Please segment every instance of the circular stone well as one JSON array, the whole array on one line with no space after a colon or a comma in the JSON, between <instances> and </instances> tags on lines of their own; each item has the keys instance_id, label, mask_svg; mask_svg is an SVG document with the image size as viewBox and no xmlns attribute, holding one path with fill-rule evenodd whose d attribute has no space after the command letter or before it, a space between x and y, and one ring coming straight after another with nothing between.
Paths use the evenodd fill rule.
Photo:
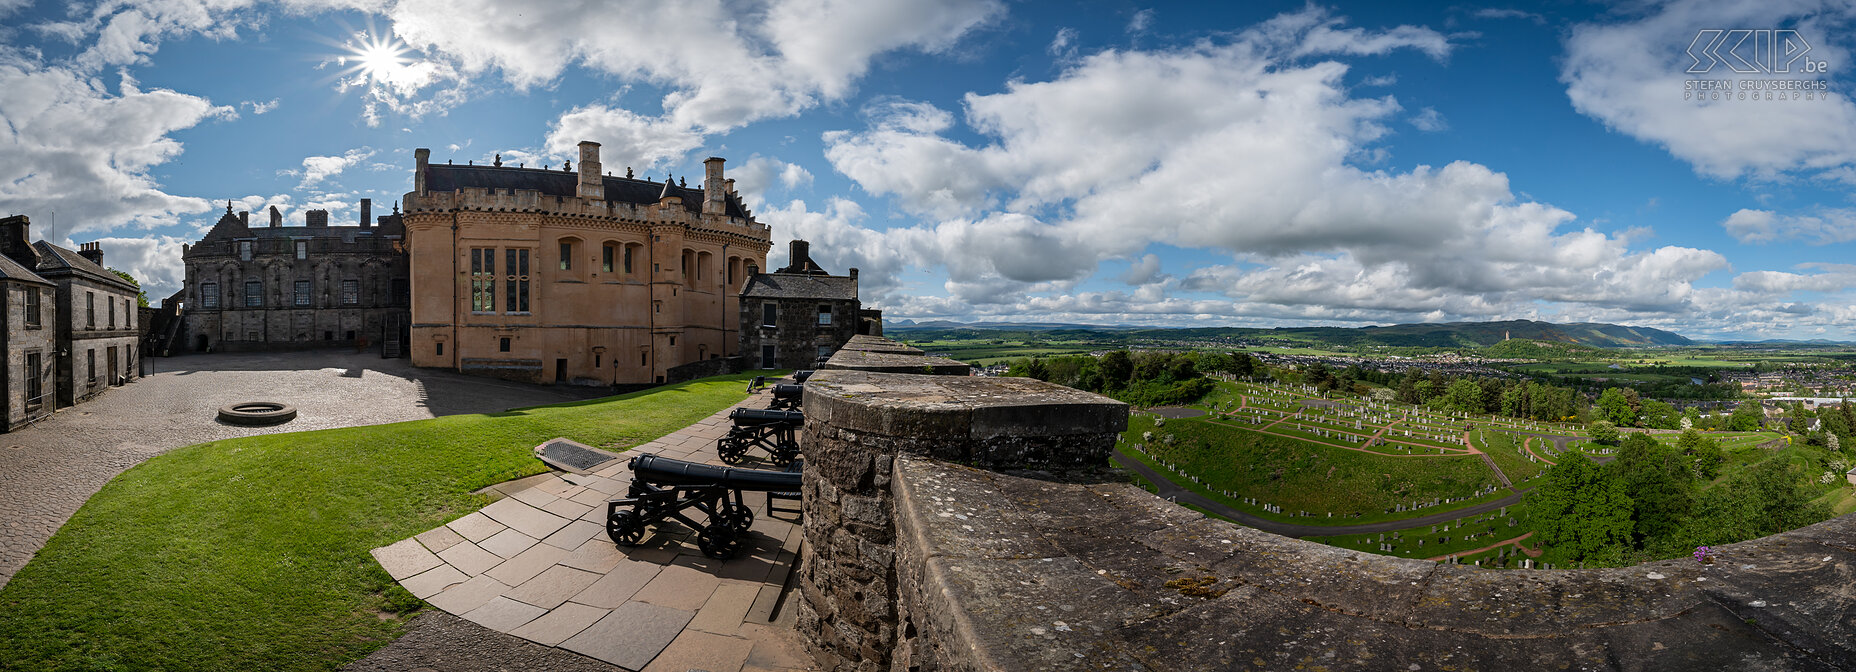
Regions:
<instances>
[{"instance_id":1,"label":"circular stone well","mask_svg":"<svg viewBox=\"0 0 1856 672\"><path fill-rule=\"evenodd\" d=\"M297 415L297 410L292 406L275 402L259 401L237 403L221 407L218 411L218 419L229 424L246 425L267 425L280 424L294 419Z\"/></svg>"}]
</instances>

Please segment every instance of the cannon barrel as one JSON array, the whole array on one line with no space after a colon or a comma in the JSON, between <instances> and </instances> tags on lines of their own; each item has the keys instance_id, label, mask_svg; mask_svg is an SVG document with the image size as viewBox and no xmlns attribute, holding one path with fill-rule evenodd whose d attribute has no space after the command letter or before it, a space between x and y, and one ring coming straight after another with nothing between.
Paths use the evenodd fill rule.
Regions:
<instances>
[{"instance_id":1,"label":"cannon barrel","mask_svg":"<svg viewBox=\"0 0 1856 672\"><path fill-rule=\"evenodd\" d=\"M796 383L805 383L815 372L815 370L798 370L791 374Z\"/></svg>"},{"instance_id":2,"label":"cannon barrel","mask_svg":"<svg viewBox=\"0 0 1856 672\"><path fill-rule=\"evenodd\" d=\"M630 467L636 477L656 485L714 485L734 490L787 492L798 491L801 486L801 474L796 472L760 470L718 466L678 460L654 455L641 455L630 460Z\"/></svg>"},{"instance_id":3,"label":"cannon barrel","mask_svg":"<svg viewBox=\"0 0 1856 672\"><path fill-rule=\"evenodd\" d=\"M802 398L805 386L797 384L777 384L772 387L772 393L774 398L779 399L797 399Z\"/></svg>"},{"instance_id":4,"label":"cannon barrel","mask_svg":"<svg viewBox=\"0 0 1856 672\"><path fill-rule=\"evenodd\" d=\"M796 426L804 424L804 413L796 411L760 409L746 408L734 408L729 417L735 426L744 427L786 424Z\"/></svg>"}]
</instances>

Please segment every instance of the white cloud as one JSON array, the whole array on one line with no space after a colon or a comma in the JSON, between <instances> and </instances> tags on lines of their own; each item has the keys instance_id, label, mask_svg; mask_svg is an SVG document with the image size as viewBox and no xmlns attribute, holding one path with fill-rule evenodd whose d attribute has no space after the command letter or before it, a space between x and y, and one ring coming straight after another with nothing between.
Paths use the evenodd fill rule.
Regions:
<instances>
[{"instance_id":1,"label":"white cloud","mask_svg":"<svg viewBox=\"0 0 1856 672\"><path fill-rule=\"evenodd\" d=\"M1129 34L1138 34L1146 32L1151 26L1155 15L1155 9L1148 8L1137 11L1132 16L1125 29Z\"/></svg>"},{"instance_id":2,"label":"white cloud","mask_svg":"<svg viewBox=\"0 0 1856 672\"><path fill-rule=\"evenodd\" d=\"M202 212L209 208L205 200L165 193L149 174L151 169L181 154L182 145L169 134L235 113L232 107L216 106L203 98L163 89L143 91L127 73L120 75L119 93L112 95L101 81L64 66L47 66L21 59L4 49L0 49L0 124L0 177L0 212L31 215L45 237L55 241L82 231L99 231L127 225L148 228L176 223L178 216Z\"/></svg>"},{"instance_id":3,"label":"white cloud","mask_svg":"<svg viewBox=\"0 0 1856 672\"><path fill-rule=\"evenodd\" d=\"M263 115L277 108L280 103L279 99L274 98L268 102L246 101L241 101L239 108L248 110L255 115Z\"/></svg>"},{"instance_id":4,"label":"white cloud","mask_svg":"<svg viewBox=\"0 0 1856 672\"><path fill-rule=\"evenodd\" d=\"M1473 17L1485 19L1521 19L1530 21L1537 24L1545 23L1545 17L1540 14L1517 9L1505 8L1484 8L1472 12Z\"/></svg>"},{"instance_id":5,"label":"white cloud","mask_svg":"<svg viewBox=\"0 0 1856 672\"><path fill-rule=\"evenodd\" d=\"M307 157L302 160L301 181L298 188L309 188L341 173L349 167L357 164L375 155L377 151L367 147L363 147L348 150L339 156L315 156Z\"/></svg>"},{"instance_id":6,"label":"white cloud","mask_svg":"<svg viewBox=\"0 0 1856 672\"><path fill-rule=\"evenodd\" d=\"M552 126L546 140L546 151L553 156L578 157L578 142L588 140L601 143L601 163L619 172L624 167L635 167L640 170L677 164L691 151L703 145L703 134L696 129L665 117L644 117L623 108L594 104L576 108L564 114Z\"/></svg>"},{"instance_id":7,"label":"white cloud","mask_svg":"<svg viewBox=\"0 0 1856 672\"><path fill-rule=\"evenodd\" d=\"M1418 130L1426 132L1435 132L1448 130L1449 125L1442 115L1433 108L1429 107L1423 107L1418 114L1412 116L1408 121Z\"/></svg>"},{"instance_id":8,"label":"white cloud","mask_svg":"<svg viewBox=\"0 0 1856 672\"><path fill-rule=\"evenodd\" d=\"M980 25L1004 12L997 0L921 1L777 0L766 5L709 0L631 5L623 11L592 11L572 3L511 4L486 0L402 0L389 11L397 35L417 49L445 59L466 76L494 70L515 86L526 88L550 82L572 63L629 80L647 81L672 89L662 100L665 121L706 133L734 128L759 119L787 116L847 94L878 54L904 48L939 54Z\"/></svg>"},{"instance_id":9,"label":"white cloud","mask_svg":"<svg viewBox=\"0 0 1856 672\"><path fill-rule=\"evenodd\" d=\"M737 168L728 169L726 173L736 181L736 188L751 208L760 208L765 201L765 194L776 185L787 191L810 185L813 180L812 174L804 168L796 164L784 162L777 159L756 155L751 157Z\"/></svg>"},{"instance_id":10,"label":"white cloud","mask_svg":"<svg viewBox=\"0 0 1856 672\"><path fill-rule=\"evenodd\" d=\"M1742 209L1729 216L1722 224L1725 230L1742 243L1751 244L1791 241L1802 241L1812 245L1823 245L1856 241L1856 209L1821 208L1813 215L1780 215L1768 210Z\"/></svg>"},{"instance_id":11,"label":"white cloud","mask_svg":"<svg viewBox=\"0 0 1856 672\"><path fill-rule=\"evenodd\" d=\"M185 238L161 235L135 238L111 237L96 239L101 245L105 266L127 272L137 280L152 306L159 306L162 300L180 290L184 282L185 270L181 255L181 246L195 241Z\"/></svg>"},{"instance_id":12,"label":"white cloud","mask_svg":"<svg viewBox=\"0 0 1856 672\"><path fill-rule=\"evenodd\" d=\"M954 115L924 103L886 99L867 108L868 129L826 134L827 159L866 190L939 221L866 234L884 241L862 243L947 272L946 300L921 305L940 312L966 305L977 314L1184 311L1194 315L1245 315L1279 319L1362 321L1543 317L1543 304L1563 314L1679 315L1696 311L1705 294L1695 283L1728 266L1721 254L1689 247L1631 250L1637 229L1612 234L1576 226L1573 212L1517 198L1504 174L1465 160L1398 171L1363 169L1401 107L1394 98L1351 98L1344 83L1347 67L1336 61L1302 62L1309 53L1376 54L1396 43L1440 58L1450 50L1424 29L1405 27L1384 31L1347 28L1320 9L1277 18L1230 40L1156 51L1107 51L1087 56L1052 81L1010 81L1003 93L965 96L964 122L987 139L977 145L954 140ZM1242 264L1196 270L1181 280L1170 279L1146 252L1152 244L1226 251ZM1134 259L1123 281L1141 286L1134 293L1066 291L1111 258Z\"/></svg>"},{"instance_id":13,"label":"white cloud","mask_svg":"<svg viewBox=\"0 0 1856 672\"><path fill-rule=\"evenodd\" d=\"M1074 58L1077 52L1076 42L1078 38L1078 31L1070 27L1063 27L1058 30L1047 48L1047 52L1052 56L1060 60L1066 60Z\"/></svg>"},{"instance_id":14,"label":"white cloud","mask_svg":"<svg viewBox=\"0 0 1856 672\"><path fill-rule=\"evenodd\" d=\"M1697 0L1645 6L1646 11L1632 20L1615 23L1589 23L1576 26L1569 35L1560 77L1576 110L1604 123L1608 128L1662 147L1702 174L1723 179L1739 178L1774 179L1787 174L1832 174L1856 164L1856 107L1845 89L1818 100L1684 100L1685 82L1692 79L1742 78L1717 66L1712 74L1687 74L1693 60L1685 53L1702 28L1795 26L1813 47L1810 58L1832 62L1845 69L1853 65L1839 40L1847 41L1846 24L1856 16L1856 6L1831 3L1743 3L1726 0ZM1817 77L1796 73L1773 76L1780 79Z\"/></svg>"}]
</instances>

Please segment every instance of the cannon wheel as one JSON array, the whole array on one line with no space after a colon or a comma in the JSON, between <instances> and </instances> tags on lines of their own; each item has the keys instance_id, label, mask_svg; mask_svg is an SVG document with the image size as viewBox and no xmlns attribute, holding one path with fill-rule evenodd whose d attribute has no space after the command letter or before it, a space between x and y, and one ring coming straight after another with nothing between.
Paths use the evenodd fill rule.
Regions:
<instances>
[{"instance_id":1,"label":"cannon wheel","mask_svg":"<svg viewBox=\"0 0 1856 672\"><path fill-rule=\"evenodd\" d=\"M697 540L700 549L706 556L719 559L726 559L735 555L741 547L741 534L729 526L721 524L713 524L707 526L698 533Z\"/></svg>"},{"instance_id":2,"label":"cannon wheel","mask_svg":"<svg viewBox=\"0 0 1856 672\"><path fill-rule=\"evenodd\" d=\"M636 512L628 510L623 510L612 514L607 521L607 532L610 538L617 544L624 546L636 546L641 540L645 530L645 526Z\"/></svg>"},{"instance_id":3,"label":"cannon wheel","mask_svg":"<svg viewBox=\"0 0 1856 672\"><path fill-rule=\"evenodd\" d=\"M754 515L750 507L732 502L727 502L719 510L716 517L715 523L732 529L738 533L745 533L753 523Z\"/></svg>"},{"instance_id":4,"label":"cannon wheel","mask_svg":"<svg viewBox=\"0 0 1856 672\"><path fill-rule=\"evenodd\" d=\"M732 465L741 463L745 455L747 447L747 439L733 436L724 436L718 440L718 455L724 463Z\"/></svg>"}]
</instances>

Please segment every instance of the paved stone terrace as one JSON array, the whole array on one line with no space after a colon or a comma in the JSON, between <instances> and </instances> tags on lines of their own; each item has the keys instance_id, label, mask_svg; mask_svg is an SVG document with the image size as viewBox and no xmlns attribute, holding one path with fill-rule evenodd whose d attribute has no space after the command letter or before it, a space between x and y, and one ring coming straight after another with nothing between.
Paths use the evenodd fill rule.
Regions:
<instances>
[{"instance_id":1,"label":"paved stone terrace","mask_svg":"<svg viewBox=\"0 0 1856 672\"><path fill-rule=\"evenodd\" d=\"M440 527L372 551L384 568L409 591L439 609L497 631L575 652L634 671L768 672L809 669L812 665L791 627L791 608L775 611L801 541L796 513L767 514L764 496L749 492L746 501L756 512L749 544L738 557L724 562L701 555L689 530L652 528L638 548L617 547L604 533L607 499L623 495L631 480L625 458L585 475L553 472L496 486L507 497ZM727 409L686 428L626 452L625 457L651 452L676 459L721 464L714 445L730 426ZM764 407L770 398L764 393L750 397L742 406Z\"/></svg>"},{"instance_id":2,"label":"paved stone terrace","mask_svg":"<svg viewBox=\"0 0 1856 672\"><path fill-rule=\"evenodd\" d=\"M0 436L0 588L4 586L87 499L118 474L154 456L185 445L240 436L397 422L464 413L500 412L509 408L579 400L608 395L609 389L526 385L411 367L407 360L379 358L377 354L332 349L281 353L224 353L152 359L156 374L107 391L95 399L60 411L43 421ZM297 406L300 415L294 421L270 427L243 427L217 422L218 407L251 400L272 400Z\"/></svg>"}]
</instances>

